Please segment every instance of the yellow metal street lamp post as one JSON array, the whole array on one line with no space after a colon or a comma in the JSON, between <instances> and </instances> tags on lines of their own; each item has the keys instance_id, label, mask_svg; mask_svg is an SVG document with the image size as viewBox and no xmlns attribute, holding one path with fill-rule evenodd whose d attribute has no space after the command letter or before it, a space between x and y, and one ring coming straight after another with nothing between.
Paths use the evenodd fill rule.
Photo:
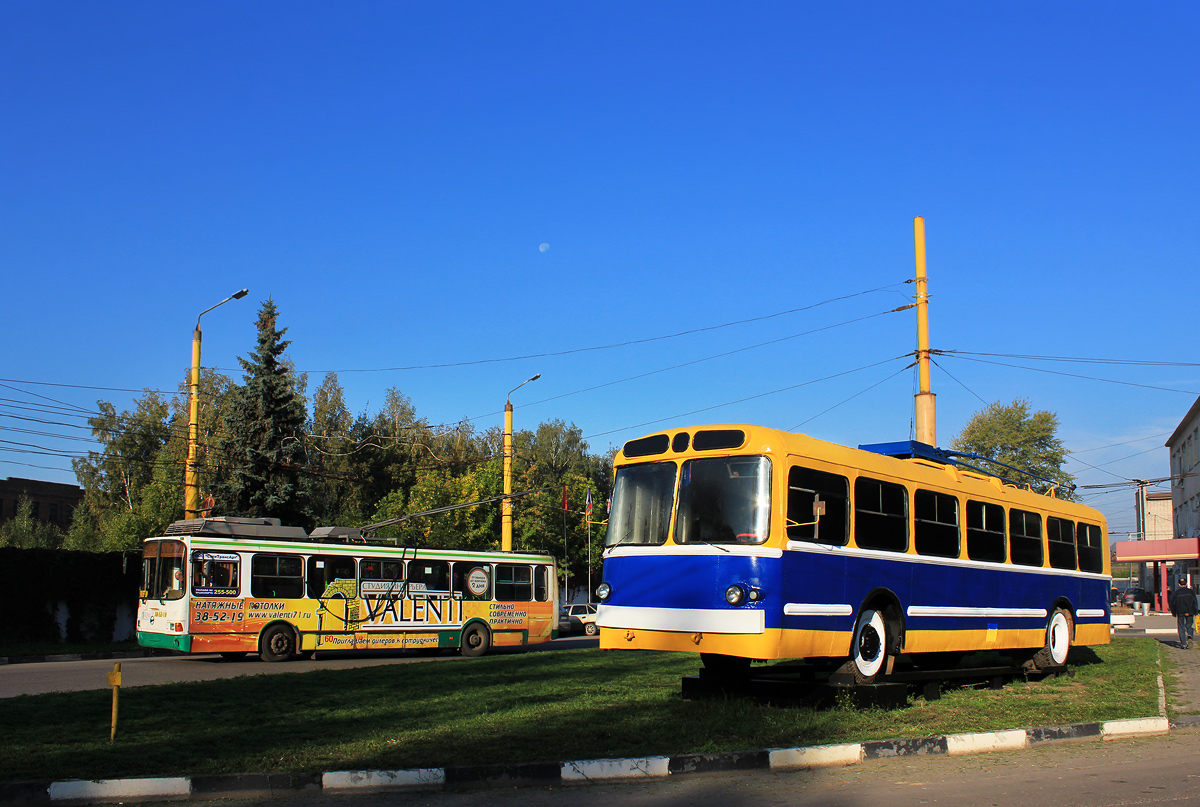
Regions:
<instances>
[{"instance_id":1,"label":"yellow metal street lamp post","mask_svg":"<svg viewBox=\"0 0 1200 807\"><path fill-rule=\"evenodd\" d=\"M200 513L200 501L197 468L198 409L198 392L200 375L201 339L200 318L205 314L231 300L240 299L248 295L248 289L242 289L198 314L195 330L193 334L191 374L189 388L189 413L187 459L185 470L185 510L184 517L188 519L198 518Z\"/></svg>"},{"instance_id":2,"label":"yellow metal street lamp post","mask_svg":"<svg viewBox=\"0 0 1200 807\"><path fill-rule=\"evenodd\" d=\"M510 391L506 399L503 442L503 480L502 519L502 541L501 550L505 552L512 551L512 477L513 435L513 407L511 403L511 395L525 385L540 378L540 372Z\"/></svg>"}]
</instances>

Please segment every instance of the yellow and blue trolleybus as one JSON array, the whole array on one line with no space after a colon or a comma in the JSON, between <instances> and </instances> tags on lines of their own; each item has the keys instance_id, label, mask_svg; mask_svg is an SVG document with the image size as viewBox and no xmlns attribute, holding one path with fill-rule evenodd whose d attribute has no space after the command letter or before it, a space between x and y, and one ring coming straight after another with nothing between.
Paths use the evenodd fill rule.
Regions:
<instances>
[{"instance_id":1,"label":"yellow and blue trolleybus","mask_svg":"<svg viewBox=\"0 0 1200 807\"><path fill-rule=\"evenodd\" d=\"M858 683L886 677L897 657L906 654L943 663L975 651L996 650L1037 669L1063 665L1070 647L1109 642L1110 570L1105 519L1093 508L1015 485L955 463L945 452L917 442L850 448L793 433L747 425L714 425L667 431L628 441L617 455L598 613L602 648L699 652L706 667L732 673L746 668L751 661L802 658L841 662Z\"/></svg>"}]
</instances>

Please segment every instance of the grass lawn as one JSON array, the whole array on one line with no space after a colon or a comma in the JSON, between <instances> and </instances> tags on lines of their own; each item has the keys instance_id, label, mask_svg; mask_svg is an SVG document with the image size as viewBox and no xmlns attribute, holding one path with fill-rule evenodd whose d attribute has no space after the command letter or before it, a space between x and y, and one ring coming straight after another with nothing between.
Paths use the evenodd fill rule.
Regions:
<instances>
[{"instance_id":1,"label":"grass lawn","mask_svg":"<svg viewBox=\"0 0 1200 807\"><path fill-rule=\"evenodd\" d=\"M111 702L109 690L19 697L0 702L0 780L133 777L217 773L311 772L567 760L756 749L1030 727L1157 715L1157 641L1123 638L1108 646L1075 649L1070 660L1075 676L1010 684L1002 690L951 689L937 701L911 700L908 707L894 710L765 705L741 699L685 701L680 697L680 677L697 672L699 658L689 654L580 650L393 665L366 669L241 677L232 680L124 689L117 742L108 742Z\"/></svg>"}]
</instances>

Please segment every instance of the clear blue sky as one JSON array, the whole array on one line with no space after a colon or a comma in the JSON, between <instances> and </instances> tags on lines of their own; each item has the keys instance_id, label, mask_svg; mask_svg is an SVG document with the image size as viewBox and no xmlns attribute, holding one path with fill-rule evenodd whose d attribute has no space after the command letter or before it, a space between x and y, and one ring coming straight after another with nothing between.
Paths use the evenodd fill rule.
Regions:
<instances>
[{"instance_id":1,"label":"clear blue sky","mask_svg":"<svg viewBox=\"0 0 1200 807\"><path fill-rule=\"evenodd\" d=\"M278 304L296 365L317 385L324 370L339 370L352 411L377 410L388 387L399 387L433 424L473 417L480 429L499 424L506 392L537 371L544 377L513 396L518 429L555 417L581 426L595 452L656 429L697 423L754 422L850 444L909 438L914 378L902 357L916 346L914 312L884 314L912 295L914 215L926 217L933 348L984 353L1195 363L1200 241L1200 6L1181 2L827 3L98 3L9 0L0 6L0 257L4 276L2 415L27 414L40 395L88 409L101 397L128 408L133 393L27 384L173 389L185 375L196 314L244 285L251 295L204 316L204 364L229 369L253 347L255 309L270 295ZM944 445L985 402L1023 397L1057 414L1082 485L1167 476L1165 440L1200 392L1200 367L1071 364L999 358L1002 366L946 356L932 372ZM73 451L87 444L13 431L17 428L83 436L87 431L1 417L0 474L74 482L68 458L12 452L14 442ZM1131 488L1089 493L1116 533L1134 529ZM636 341L791 311L848 296L815 308L676 338L559 356L470 364ZM1180 391L1150 389L1005 366L1013 364Z\"/></svg>"}]
</instances>

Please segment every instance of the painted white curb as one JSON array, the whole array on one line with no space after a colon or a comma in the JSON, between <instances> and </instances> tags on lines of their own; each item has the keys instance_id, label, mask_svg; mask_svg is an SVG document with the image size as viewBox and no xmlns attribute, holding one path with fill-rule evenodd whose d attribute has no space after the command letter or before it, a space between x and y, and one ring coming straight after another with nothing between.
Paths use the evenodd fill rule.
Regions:
<instances>
[{"instance_id":1,"label":"painted white curb","mask_svg":"<svg viewBox=\"0 0 1200 807\"><path fill-rule=\"evenodd\" d=\"M158 778L103 780L96 781L82 780L73 780L51 783L49 790L50 801L91 800L104 800L188 797L190 793L190 777L176 777L174 778Z\"/></svg>"},{"instance_id":2,"label":"painted white curb","mask_svg":"<svg viewBox=\"0 0 1200 807\"><path fill-rule=\"evenodd\" d=\"M629 779L653 777L664 777L670 774L669 766L670 758L665 756L632 759L606 759L564 762L561 767L561 777L564 782L574 782L607 779Z\"/></svg>"},{"instance_id":3,"label":"painted white curb","mask_svg":"<svg viewBox=\"0 0 1200 807\"><path fill-rule=\"evenodd\" d=\"M349 771L327 772L322 775L322 791L353 791L363 789L378 790L424 788L435 785L443 785L445 781L444 769L413 769L389 771Z\"/></svg>"},{"instance_id":4,"label":"painted white curb","mask_svg":"<svg viewBox=\"0 0 1200 807\"><path fill-rule=\"evenodd\" d=\"M996 732L987 732L951 735L946 735L947 751L948 755L962 755L1000 751L1024 749L1028 744L1028 738L1027 731L1022 729Z\"/></svg>"},{"instance_id":5,"label":"painted white curb","mask_svg":"<svg viewBox=\"0 0 1200 807\"><path fill-rule=\"evenodd\" d=\"M783 749L772 749L769 753L770 766L772 770L842 766L860 763L863 759L863 745L858 743Z\"/></svg>"},{"instance_id":6,"label":"painted white curb","mask_svg":"<svg viewBox=\"0 0 1200 807\"><path fill-rule=\"evenodd\" d=\"M1164 734L1169 733L1169 723L1167 718L1163 717L1130 719L1105 722L1101 724L1101 733L1103 737L1118 737L1134 735Z\"/></svg>"}]
</instances>

